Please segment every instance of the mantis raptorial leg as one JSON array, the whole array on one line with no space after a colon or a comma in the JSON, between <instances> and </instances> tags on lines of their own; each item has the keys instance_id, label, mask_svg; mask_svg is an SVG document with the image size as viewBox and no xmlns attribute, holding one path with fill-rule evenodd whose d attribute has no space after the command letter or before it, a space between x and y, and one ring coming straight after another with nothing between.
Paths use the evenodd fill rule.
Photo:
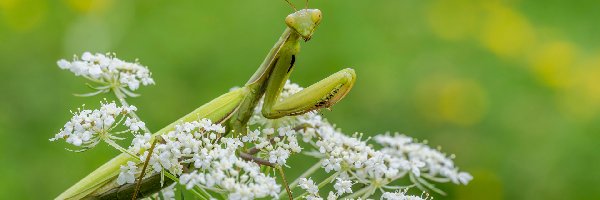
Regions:
<instances>
[{"instance_id":1,"label":"mantis raptorial leg","mask_svg":"<svg viewBox=\"0 0 600 200\"><path fill-rule=\"evenodd\" d=\"M258 69L243 87L227 93L220 96L152 135L155 137L171 131L175 125L184 121L191 121L203 118L208 118L214 122L225 124L228 130L236 135L245 134L248 121L260 99L264 96L264 101L262 113L265 117L274 119L286 116L297 115L321 108L329 108L345 97L354 84L356 77L353 69L344 69L279 102L280 94L285 83L295 68L295 62L300 49L301 40L309 41L320 22L322 17L321 11L317 9L303 9L289 15L284 19L287 26L282 35L268 54ZM136 192L135 184L129 184L118 186L115 181L120 166L133 158L125 154L121 154L96 170L63 193L56 199L131 199ZM155 174L142 180L140 184L144 194L150 194L154 191L158 191L162 186L158 183L160 174Z\"/></svg>"}]
</instances>

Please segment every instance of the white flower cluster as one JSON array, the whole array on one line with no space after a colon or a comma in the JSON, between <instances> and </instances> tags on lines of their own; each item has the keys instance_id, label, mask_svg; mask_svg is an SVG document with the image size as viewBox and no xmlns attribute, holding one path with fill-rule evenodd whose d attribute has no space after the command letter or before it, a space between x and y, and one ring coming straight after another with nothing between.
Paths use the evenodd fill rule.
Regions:
<instances>
[{"instance_id":1,"label":"white flower cluster","mask_svg":"<svg viewBox=\"0 0 600 200\"><path fill-rule=\"evenodd\" d=\"M194 162L195 167L200 168L205 163L209 163L213 160L203 158L203 156L219 156L217 155L208 155L209 151L220 146L214 143L217 138L217 134L224 134L225 128L217 124L213 124L209 119L204 119L199 121L186 122L175 126L175 130L161 136L164 143L157 144L150 159L149 163L153 168L155 172L160 172L163 168L176 175L181 175L184 164ZM139 142L133 144L130 149L134 150L139 146L143 146L148 147L150 141L140 138ZM145 160L148 152L143 152L139 159ZM229 148L238 148L234 145L228 144ZM217 157L208 157L212 159ZM213 153L220 153L218 152L210 152ZM146 143L141 144L142 141Z\"/></svg>"},{"instance_id":2,"label":"white flower cluster","mask_svg":"<svg viewBox=\"0 0 600 200\"><path fill-rule=\"evenodd\" d=\"M286 165L287 160L292 154L296 153L300 153L302 149L299 144L296 135L297 132L288 126L284 126L277 129L271 128L257 129L248 133L247 135L242 137L242 142L251 142L256 150L259 150L256 154L257 158L262 158L269 161L270 163L278 165Z\"/></svg>"},{"instance_id":3,"label":"white flower cluster","mask_svg":"<svg viewBox=\"0 0 600 200\"><path fill-rule=\"evenodd\" d=\"M375 137L375 141L382 144L383 148L379 150L374 148L361 139L362 134L356 134L349 136L341 132L315 112L311 112L298 116L272 120L262 117L260 110L256 110L251 122L260 126L272 127L274 123L276 128L299 129L295 133L319 152L310 154L322 159L322 168L329 173L337 173L339 177L344 177L344 179L339 179L334 186L337 192L334 196L339 196L345 193L352 193L351 186L353 182L363 184L373 188L368 192L372 193L380 189L392 189L397 187L387 186L392 182L407 175L418 186L422 189L427 189L422 186L433 187L428 181L443 182L450 180L456 183L466 184L472 179L471 175L465 172L461 172L454 166L453 161L444 154L421 143L411 142L414 140L406 136L397 134L393 136L385 135ZM298 85L288 83L284 88L282 98L302 90ZM310 197L319 197L310 193Z\"/></svg>"},{"instance_id":4,"label":"white flower cluster","mask_svg":"<svg viewBox=\"0 0 600 200\"><path fill-rule=\"evenodd\" d=\"M230 199L246 199L263 198L269 196L276 197L281 190L275 179L260 172L260 166L253 162L244 160L236 155L237 150L244 144L237 138L220 137L225 132L225 128L206 119L199 120L201 121L186 122L175 126L175 130L163 135L161 143L157 143L151 155L149 164L155 172L160 172L164 169L173 174L180 176L180 183L191 189L198 187L215 191L226 191ZM150 146L150 135L140 135L135 138L130 147L130 152L138 152L142 149L140 159L145 160L148 155L148 151L142 151ZM184 172L184 168L190 168L189 173ZM131 174L124 174L124 179Z\"/></svg>"},{"instance_id":5,"label":"white flower cluster","mask_svg":"<svg viewBox=\"0 0 600 200\"><path fill-rule=\"evenodd\" d=\"M115 54L103 54L86 52L82 54L81 59L75 56L74 60L70 62L64 59L59 60L57 63L61 69L69 70L77 76L83 76L95 82L107 85L127 86L132 91L137 90L142 83L143 86L154 84L154 80L151 78L151 74L147 67L143 66L136 62L132 63L123 61L115 57Z\"/></svg>"},{"instance_id":6,"label":"white flower cluster","mask_svg":"<svg viewBox=\"0 0 600 200\"><path fill-rule=\"evenodd\" d=\"M135 162L129 161L128 160L127 165L123 166L120 167L120 172L117 179L117 184L122 185L126 183L133 183L135 182L135 178L138 171L137 167Z\"/></svg>"},{"instance_id":7,"label":"white flower cluster","mask_svg":"<svg viewBox=\"0 0 600 200\"><path fill-rule=\"evenodd\" d=\"M331 125L323 121L316 124L314 120L310 127L301 132L309 137L314 137L316 141L314 146L319 150L320 155L323 159L322 166L327 172L334 171L349 176L357 182L367 185L378 185L382 187L387 185L409 173L412 181L418 186L424 189L426 188L421 185L430 186L426 179L438 182L445 181L444 178L451 179L454 183L458 183L466 184L472 179L471 175L465 172L459 172L451 159L447 158L444 154L421 143L404 143L405 146L387 146L384 143L384 149L377 150L370 146L365 141L361 141L361 134L356 134L352 137L348 136L337 130ZM387 136L376 136L376 142L399 141L408 140L408 137L401 135L397 135L393 137Z\"/></svg>"},{"instance_id":8,"label":"white flower cluster","mask_svg":"<svg viewBox=\"0 0 600 200\"><path fill-rule=\"evenodd\" d=\"M448 157L444 154L422 143L414 142L413 138L400 134L389 135L391 134L387 134L383 135L378 135L373 138L378 143L385 147L380 150L380 151L392 156L392 159L407 160L413 165L412 173L418 176L422 175L418 172L427 172L423 176L430 178L440 176L448 179L457 184L466 184L473 178L469 173L463 172L459 172L455 166L451 158Z\"/></svg>"},{"instance_id":9,"label":"white flower cluster","mask_svg":"<svg viewBox=\"0 0 600 200\"><path fill-rule=\"evenodd\" d=\"M381 199L392 200L433 200L433 197L428 196L428 194L424 193L421 196L409 195L406 194L407 190L405 189L403 190L401 190L393 192L386 192L382 194Z\"/></svg>"},{"instance_id":10,"label":"white flower cluster","mask_svg":"<svg viewBox=\"0 0 600 200\"><path fill-rule=\"evenodd\" d=\"M334 189L338 190L337 191L337 195L339 196L345 193L347 193L349 194L353 192L351 188L353 184L351 180L348 180L344 178L337 178L337 180L335 184L334 185Z\"/></svg>"},{"instance_id":11,"label":"white flower cluster","mask_svg":"<svg viewBox=\"0 0 600 200\"><path fill-rule=\"evenodd\" d=\"M216 160L208 167L202 168L192 172L181 175L180 180L181 184L186 185L187 190L196 186L201 187L205 187L210 190L225 190L228 196L228 199L233 200L252 199L269 197L276 198L281 189L273 177L268 176L260 172L260 167L258 164L240 159L234 155L228 157Z\"/></svg>"},{"instance_id":12,"label":"white flower cluster","mask_svg":"<svg viewBox=\"0 0 600 200\"><path fill-rule=\"evenodd\" d=\"M299 179L299 185L302 189L306 190L309 194L318 194L319 190L318 186L316 185L312 179L308 178L309 179L304 178L300 178L302 179Z\"/></svg>"},{"instance_id":13,"label":"white flower cluster","mask_svg":"<svg viewBox=\"0 0 600 200\"><path fill-rule=\"evenodd\" d=\"M130 153L134 154L138 154L150 148L151 146L151 142L152 136L150 133L147 133L143 134L136 134L134 138L131 143L131 145L128 150Z\"/></svg>"},{"instance_id":14,"label":"white flower cluster","mask_svg":"<svg viewBox=\"0 0 600 200\"><path fill-rule=\"evenodd\" d=\"M61 139L65 139L66 142L79 147L83 147L82 151L88 149L97 145L100 141L104 140L108 142L117 139L123 139L116 136L117 135L124 132L129 132L136 133L146 125L142 122L135 122L134 125L129 124L127 130L117 132L113 131L123 120L128 113L138 110L135 106L117 106L116 103L101 102L101 108L93 110L79 109L78 112L72 112L73 116L55 136L49 140L54 141Z\"/></svg>"},{"instance_id":15,"label":"white flower cluster","mask_svg":"<svg viewBox=\"0 0 600 200\"><path fill-rule=\"evenodd\" d=\"M322 156L323 161L322 166L326 172L334 171L342 173L350 173L356 181L365 184L377 183L384 185L389 183L403 176L411 167L410 163L400 160L391 160L389 155L374 149L365 142L360 140L360 136L349 137L336 130L331 126L322 126L315 130L319 137L315 144Z\"/></svg>"}]
</instances>

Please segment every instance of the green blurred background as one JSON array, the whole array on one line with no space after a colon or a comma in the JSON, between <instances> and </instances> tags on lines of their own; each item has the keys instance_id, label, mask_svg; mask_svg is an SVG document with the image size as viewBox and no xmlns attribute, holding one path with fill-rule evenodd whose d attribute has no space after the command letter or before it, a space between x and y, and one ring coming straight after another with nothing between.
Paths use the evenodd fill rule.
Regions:
<instances>
[{"instance_id":1,"label":"green blurred background","mask_svg":"<svg viewBox=\"0 0 600 200\"><path fill-rule=\"evenodd\" d=\"M474 175L474 180L467 186L440 185L450 194L436 199L600 199L600 124L600 11L599 1L523 0L498 1L458 0L373 0L369 1L313 0L310 6L323 10L324 19L313 39L304 45L292 80L306 86L344 67L353 67L359 75L355 88L332 112L324 111L325 115L345 131L372 134L398 131L442 147L443 152L456 154L456 164ZM56 60L85 52L117 52L119 58L130 60L138 58L153 71L157 85L141 88L142 97L129 100L136 106L151 130L157 130L200 105L246 81L284 29L283 18L292 11L282 0L243 1L77 0L0 0L0 175L0 199L51 199L118 152L103 145L82 155L63 150L67 145L48 141L70 117L69 110L84 104L94 108L103 97L79 98L70 94L88 92L83 79L56 67Z\"/></svg>"}]
</instances>

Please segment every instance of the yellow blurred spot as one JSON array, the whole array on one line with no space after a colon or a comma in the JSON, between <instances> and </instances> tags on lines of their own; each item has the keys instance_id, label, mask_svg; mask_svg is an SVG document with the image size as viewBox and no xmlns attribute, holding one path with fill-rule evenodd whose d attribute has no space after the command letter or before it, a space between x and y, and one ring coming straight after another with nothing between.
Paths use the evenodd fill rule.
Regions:
<instances>
[{"instance_id":1,"label":"yellow blurred spot","mask_svg":"<svg viewBox=\"0 0 600 200\"><path fill-rule=\"evenodd\" d=\"M527 64L533 75L545 86L557 90L558 94L556 98L561 111L575 120L591 120L600 112L600 56L581 62L586 59L573 43L566 41L550 41L538 40L536 33L544 33L544 30L536 30L524 16L505 2L500 0L479 1L473 0L434 0L426 10L427 21L433 32L441 38L448 40L459 40L476 36L484 47L501 58ZM422 84L419 88L417 98L419 102L419 107L424 115L435 121L451 122L457 124L469 125L479 121L485 110L486 99L484 94L477 84L453 80L446 83L434 82ZM473 95L467 98L463 95Z\"/></svg>"},{"instance_id":2,"label":"yellow blurred spot","mask_svg":"<svg viewBox=\"0 0 600 200\"><path fill-rule=\"evenodd\" d=\"M497 200L504 199L503 194L503 185L501 179L493 172L489 170L476 170L472 172L474 179L466 186L458 186L456 194L457 199L466 200L483 200L481 199L490 200Z\"/></svg>"},{"instance_id":3,"label":"yellow blurred spot","mask_svg":"<svg viewBox=\"0 0 600 200\"><path fill-rule=\"evenodd\" d=\"M427 11L427 19L430 26L435 34L444 39L451 40L458 40L467 38L477 31L480 22L481 14L481 9L478 1L472 0L437 0L439 1L434 1Z\"/></svg>"},{"instance_id":4,"label":"yellow blurred spot","mask_svg":"<svg viewBox=\"0 0 600 200\"><path fill-rule=\"evenodd\" d=\"M586 121L594 118L600 110L600 56L586 60L581 67L579 67L573 78L573 82L572 86L562 92L558 97L558 102L562 111L568 116L575 120Z\"/></svg>"},{"instance_id":5,"label":"yellow blurred spot","mask_svg":"<svg viewBox=\"0 0 600 200\"><path fill-rule=\"evenodd\" d=\"M31 29L38 25L42 21L45 14L47 10L47 6L45 1L41 0L0 0L0 16L8 26L10 28L17 31L26 31Z\"/></svg>"},{"instance_id":6,"label":"yellow blurred spot","mask_svg":"<svg viewBox=\"0 0 600 200\"><path fill-rule=\"evenodd\" d=\"M517 12L506 6L499 3L492 2L485 6L487 15L484 19L483 26L481 32L480 39L484 46L494 53L500 56L513 58L528 52L528 47L534 44L535 36L534 30L527 20Z\"/></svg>"},{"instance_id":7,"label":"yellow blurred spot","mask_svg":"<svg viewBox=\"0 0 600 200\"><path fill-rule=\"evenodd\" d=\"M583 90L586 95L586 97L600 105L600 57L595 57L585 65L581 71L580 71L578 79L577 86Z\"/></svg>"},{"instance_id":8,"label":"yellow blurred spot","mask_svg":"<svg viewBox=\"0 0 600 200\"><path fill-rule=\"evenodd\" d=\"M574 66L577 53L576 48L570 43L563 41L556 41L540 45L542 46L538 49L534 51L533 55L529 59L530 64L531 62L532 69L538 79L544 84L552 88L558 89L567 87L571 80L571 71Z\"/></svg>"},{"instance_id":9,"label":"yellow blurred spot","mask_svg":"<svg viewBox=\"0 0 600 200\"><path fill-rule=\"evenodd\" d=\"M466 126L472 125L480 121L486 112L488 103L486 95L484 91L478 83L472 80L458 79L438 76L424 80L418 85L415 97L416 97L417 107L424 116L434 121L443 122Z\"/></svg>"},{"instance_id":10,"label":"yellow blurred spot","mask_svg":"<svg viewBox=\"0 0 600 200\"><path fill-rule=\"evenodd\" d=\"M73 10L82 13L96 12L100 12L103 11L112 6L113 2L113 0L65 0L66 4Z\"/></svg>"}]
</instances>

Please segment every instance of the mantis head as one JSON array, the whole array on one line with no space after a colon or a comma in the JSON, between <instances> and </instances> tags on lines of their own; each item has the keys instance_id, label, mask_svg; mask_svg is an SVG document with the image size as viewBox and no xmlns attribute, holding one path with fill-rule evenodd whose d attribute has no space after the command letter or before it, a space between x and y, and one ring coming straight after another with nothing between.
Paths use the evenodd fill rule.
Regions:
<instances>
[{"instance_id":1,"label":"mantis head","mask_svg":"<svg viewBox=\"0 0 600 200\"><path fill-rule=\"evenodd\" d=\"M286 17L285 21L288 27L289 27L298 33L306 41L310 40L314 31L315 31L320 22L322 18L322 12L318 9L302 9L291 14Z\"/></svg>"}]
</instances>

